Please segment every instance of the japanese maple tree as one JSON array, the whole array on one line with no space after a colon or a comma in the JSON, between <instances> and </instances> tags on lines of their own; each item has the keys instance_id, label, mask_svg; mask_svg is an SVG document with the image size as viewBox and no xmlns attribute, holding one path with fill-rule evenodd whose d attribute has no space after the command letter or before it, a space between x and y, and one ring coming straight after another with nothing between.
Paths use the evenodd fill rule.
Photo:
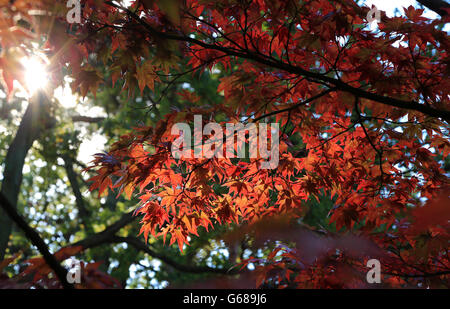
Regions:
<instances>
[{"instance_id":1,"label":"japanese maple tree","mask_svg":"<svg viewBox=\"0 0 450 309\"><path fill-rule=\"evenodd\" d=\"M370 9L350 0L318 0L304 1L278 0L236 1L160 0L112 1L82 0L81 23L67 24L65 1L16 2L16 11L30 18L26 25L3 25L1 67L6 85L12 90L12 79L20 80L9 56L18 49L16 37L27 43L36 32L47 36L45 48L51 56L54 72L68 71L73 78L72 89L86 96L101 91L102 84L120 84L128 95L154 91L156 84L167 84L163 97L181 77L197 78L204 72L220 72L216 95L211 96L185 89L176 94L183 104L166 113L156 126L141 124L115 142L105 153L97 154L88 170L95 171L91 188L101 196L112 190L129 197L138 196L140 200L135 212L141 219L142 237L162 237L170 245L177 243L181 252L200 229L209 230L219 225L237 226L256 239L274 242L273 252L265 257L250 257L234 268L239 270L251 263L257 266L257 287L365 287L366 261L374 257L381 261L385 286L448 286L450 270L448 251L450 210L448 165L450 105L449 100L449 39L442 27L448 20L448 10L444 9L441 17L433 20L423 17L423 9L404 8L404 16L388 17L382 11L377 30L369 30L367 16ZM204 123L278 123L280 127L279 166L271 169L261 169L261 158L175 158L170 149L177 136L171 132L175 123L193 124L195 115L202 115ZM333 205L324 215L325 225L305 224L314 206L325 198ZM31 8L43 10L43 15L31 15ZM107 74L101 74L97 62L107 68Z\"/></svg>"}]
</instances>

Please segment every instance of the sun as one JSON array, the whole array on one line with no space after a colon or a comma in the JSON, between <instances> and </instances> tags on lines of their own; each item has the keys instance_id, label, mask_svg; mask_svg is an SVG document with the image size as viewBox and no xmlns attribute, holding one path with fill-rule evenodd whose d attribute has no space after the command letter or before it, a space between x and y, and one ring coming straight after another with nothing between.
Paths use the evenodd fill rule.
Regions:
<instances>
[{"instance_id":1,"label":"sun","mask_svg":"<svg viewBox=\"0 0 450 309\"><path fill-rule=\"evenodd\" d=\"M25 87L29 93L31 95L39 90L44 89L47 85L49 80L49 76L47 71L45 59L37 56L27 57L23 58L21 62L25 69L24 77Z\"/></svg>"},{"instance_id":2,"label":"sun","mask_svg":"<svg viewBox=\"0 0 450 309\"><path fill-rule=\"evenodd\" d=\"M78 96L71 91L70 83L73 80L67 76L65 76L62 84L52 90L49 86L50 74L48 70L49 66L49 60L43 55L37 52L33 55L28 57L23 57L20 61L24 69L24 73L22 83L20 83L22 89L26 97L32 97L37 92L41 90L45 90L49 96L52 91L52 96L65 108L74 108L80 100Z\"/></svg>"}]
</instances>

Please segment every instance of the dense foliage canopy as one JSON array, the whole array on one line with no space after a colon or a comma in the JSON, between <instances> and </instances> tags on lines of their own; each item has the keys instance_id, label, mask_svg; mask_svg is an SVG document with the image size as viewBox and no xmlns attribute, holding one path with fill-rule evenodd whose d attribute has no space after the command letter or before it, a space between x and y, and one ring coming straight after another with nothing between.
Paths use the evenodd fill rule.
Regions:
<instances>
[{"instance_id":1,"label":"dense foliage canopy","mask_svg":"<svg viewBox=\"0 0 450 309\"><path fill-rule=\"evenodd\" d=\"M1 102L4 132L16 132L1 139L4 177L1 190L10 204L27 218L56 253L47 258L61 261L75 255L85 261L83 287L97 287L185 285L197 278L202 280L195 286L327 288L368 287L366 261L377 258L382 264L382 287L448 287L450 276L449 145L449 39L444 27L450 13L446 5L439 7L437 19L427 19L422 10L412 5L393 18L383 12L375 30L369 27L367 19L370 8L352 0L255 0L152 0L118 1L80 0L81 22L69 23L67 1L32 0L0 1L0 66L6 98ZM279 124L279 165L269 169L261 168L263 154L256 158L204 157L175 157L170 149L177 138L172 129L177 122L193 125L197 114L207 123ZM0 286L59 286L57 271L41 258L27 259L34 253L18 230L10 236L12 221L1 213L0 258L16 255L0 265L9 271ZM39 52L46 56L50 83L25 102L15 95L20 84L28 91L21 59ZM69 81L71 91L84 98L79 105L104 111L102 115L76 114L77 107L63 109L52 92ZM99 131L107 138L107 145L88 165L78 161L77 152L84 137ZM27 156L30 170L22 179L22 167Z\"/></svg>"}]
</instances>

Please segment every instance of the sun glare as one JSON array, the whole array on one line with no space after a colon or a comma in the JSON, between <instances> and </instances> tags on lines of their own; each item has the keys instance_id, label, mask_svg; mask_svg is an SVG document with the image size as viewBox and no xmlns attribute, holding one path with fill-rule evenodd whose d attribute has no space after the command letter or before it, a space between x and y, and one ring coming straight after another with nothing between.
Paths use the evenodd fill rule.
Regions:
<instances>
[{"instance_id":1,"label":"sun glare","mask_svg":"<svg viewBox=\"0 0 450 309\"><path fill-rule=\"evenodd\" d=\"M54 94L54 96L58 101L64 108L72 108L76 107L78 102L81 101L77 95L73 93L69 83L73 80L66 76L64 79L64 84L55 89Z\"/></svg>"},{"instance_id":2,"label":"sun glare","mask_svg":"<svg viewBox=\"0 0 450 309\"><path fill-rule=\"evenodd\" d=\"M26 85L24 85L30 95L41 89L45 88L48 83L49 76L46 70L46 65L45 60L41 58L36 56L29 57L23 58L22 63L25 68L25 77L24 75Z\"/></svg>"},{"instance_id":3,"label":"sun glare","mask_svg":"<svg viewBox=\"0 0 450 309\"><path fill-rule=\"evenodd\" d=\"M23 84L18 86L22 90L21 95L25 97L30 97L38 91L47 88L51 76L47 70L49 62L45 56L36 54L34 56L21 58L21 62L25 70ZM62 84L53 90L53 94L47 94L52 96L65 108L72 108L76 107L78 102L81 101L77 95L73 93L70 87L70 82L73 80L66 75Z\"/></svg>"}]
</instances>

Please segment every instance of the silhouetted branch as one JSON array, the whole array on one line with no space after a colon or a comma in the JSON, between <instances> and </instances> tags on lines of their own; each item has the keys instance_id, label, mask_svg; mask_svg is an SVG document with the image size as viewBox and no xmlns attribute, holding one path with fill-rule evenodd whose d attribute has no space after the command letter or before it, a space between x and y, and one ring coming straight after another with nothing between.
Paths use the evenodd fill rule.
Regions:
<instances>
[{"instance_id":1,"label":"silhouetted branch","mask_svg":"<svg viewBox=\"0 0 450 309\"><path fill-rule=\"evenodd\" d=\"M67 281L67 271L50 252L46 244L36 231L31 227L28 224L22 216L17 212L15 208L1 192L0 195L0 204L4 211L17 226L23 231L26 236L37 248L42 255L44 259L47 264L54 272L65 289L74 289L73 285Z\"/></svg>"},{"instance_id":2,"label":"silhouetted branch","mask_svg":"<svg viewBox=\"0 0 450 309\"><path fill-rule=\"evenodd\" d=\"M334 87L338 90L347 92L359 97L377 102L382 104L404 109L417 111L429 116L440 118L450 121L450 111L433 108L415 101L407 101L386 96L354 87L338 79L320 73L309 71L297 66L292 65L281 60L278 60L263 54L253 52L248 49L236 49L227 47L213 43L208 43L189 36L185 36L174 33L163 32L156 29L142 19L135 13L111 1L104 1L109 5L125 12L138 23L143 26L146 31L152 36L170 40L181 41L191 43L206 49L216 50L225 53L225 54L243 59L247 59L263 65L301 76L307 78L313 82L321 84L329 85L330 88Z\"/></svg>"},{"instance_id":3,"label":"silhouetted branch","mask_svg":"<svg viewBox=\"0 0 450 309\"><path fill-rule=\"evenodd\" d=\"M82 240L68 246L81 246L85 249L92 248L106 243L110 243L113 236L122 228L135 220L137 217L133 216L132 212L125 214L117 221L111 225L101 232L92 235Z\"/></svg>"},{"instance_id":4,"label":"silhouetted branch","mask_svg":"<svg viewBox=\"0 0 450 309\"><path fill-rule=\"evenodd\" d=\"M134 247L134 248L162 261L164 263L178 270L183 272L194 273L204 273L231 274L235 274L238 272L234 269L230 270L228 269L208 267L209 266L199 266L182 264L177 262L169 257L157 252L153 250L144 242L135 237L124 237L114 236L111 241L118 243L126 243Z\"/></svg>"},{"instance_id":5,"label":"silhouetted branch","mask_svg":"<svg viewBox=\"0 0 450 309\"><path fill-rule=\"evenodd\" d=\"M418 0L419 3L431 10L442 16L447 16L447 12L448 11L444 10L450 8L450 4L445 1L441 0Z\"/></svg>"},{"instance_id":6,"label":"silhouetted branch","mask_svg":"<svg viewBox=\"0 0 450 309\"><path fill-rule=\"evenodd\" d=\"M98 123L106 119L107 118L101 117L93 117L78 115L74 116L72 116L72 121L75 122L79 122L94 123Z\"/></svg>"}]
</instances>

